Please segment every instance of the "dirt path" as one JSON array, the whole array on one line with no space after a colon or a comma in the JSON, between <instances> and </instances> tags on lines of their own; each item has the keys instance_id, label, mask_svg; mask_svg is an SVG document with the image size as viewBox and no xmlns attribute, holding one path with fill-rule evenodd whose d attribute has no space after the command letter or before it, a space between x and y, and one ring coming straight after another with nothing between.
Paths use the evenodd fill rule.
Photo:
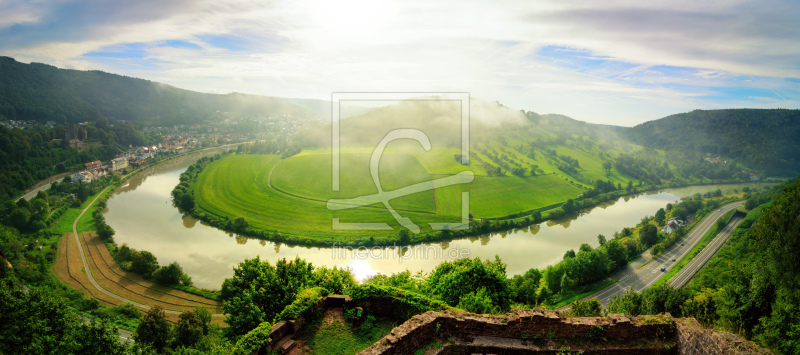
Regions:
<instances>
[{"instance_id":1,"label":"dirt path","mask_svg":"<svg viewBox=\"0 0 800 355\"><path fill-rule=\"evenodd\" d=\"M146 309L152 308L148 305L134 301L111 292L101 286L95 279L86 257L86 253L84 249L77 231L77 224L80 219L90 208L96 201L110 186L102 190L80 214L75 220L73 224L73 236L79 248L78 248L83 266L88 280L92 286L106 296L122 302L130 303L138 307ZM170 314L179 314L182 312L178 311L165 309L165 313ZM212 317L224 317L224 314L213 314Z\"/></svg>"}]
</instances>

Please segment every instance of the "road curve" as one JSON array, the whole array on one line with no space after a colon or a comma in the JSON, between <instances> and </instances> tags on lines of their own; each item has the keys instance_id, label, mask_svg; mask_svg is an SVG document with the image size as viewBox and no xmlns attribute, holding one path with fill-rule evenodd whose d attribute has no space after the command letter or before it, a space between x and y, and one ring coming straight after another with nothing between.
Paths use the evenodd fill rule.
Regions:
<instances>
[{"instance_id":1,"label":"road curve","mask_svg":"<svg viewBox=\"0 0 800 355\"><path fill-rule=\"evenodd\" d=\"M93 287L94 287L101 292L120 301L130 303L138 307L146 309L150 309L150 306L128 299L113 293L105 289L97 283L93 276L91 269L90 269L83 249L83 245L78 235L77 228L77 224L80 219L96 201L110 186L108 186L99 193L97 195L79 215L75 220L73 224L73 235L78 246L79 246L78 251L79 250L84 269L89 280ZM165 313L172 314L179 314L182 312L172 310L164 309ZM212 314L213 317L223 317L223 314Z\"/></svg>"},{"instance_id":2,"label":"road curve","mask_svg":"<svg viewBox=\"0 0 800 355\"><path fill-rule=\"evenodd\" d=\"M720 217L729 211L743 205L743 200L725 205L710 213L700 221L694 227L682 240L666 250L660 255L641 268L636 267L643 264L645 260L638 260L630 264L626 268L615 273L611 278L618 281L608 287L582 299L585 300L596 298L604 307L608 305L614 295L622 295L632 288L637 292L641 292L655 284L665 273L674 267L677 262L684 258L715 224ZM691 263L682 269L673 279L679 278L683 279L690 273L689 280L704 263L698 265ZM713 242L724 243L723 238L715 238ZM738 220L728 226L733 230ZM715 251L718 247L712 252L706 256L706 262ZM710 245L703 249L712 249ZM695 259L702 258L699 254ZM663 273L660 268L666 269Z\"/></svg>"}]
</instances>

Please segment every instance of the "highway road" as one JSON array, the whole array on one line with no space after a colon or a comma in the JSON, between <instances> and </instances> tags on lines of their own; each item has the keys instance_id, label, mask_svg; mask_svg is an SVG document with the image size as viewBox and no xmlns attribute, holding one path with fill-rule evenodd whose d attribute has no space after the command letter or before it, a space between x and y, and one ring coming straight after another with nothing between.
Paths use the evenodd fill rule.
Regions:
<instances>
[{"instance_id":1,"label":"highway road","mask_svg":"<svg viewBox=\"0 0 800 355\"><path fill-rule=\"evenodd\" d=\"M669 281L670 285L676 288L681 288L686 286L696 274L716 253L725 243L743 219L742 217L734 217L718 235L690 262L676 275Z\"/></svg>"},{"instance_id":2,"label":"highway road","mask_svg":"<svg viewBox=\"0 0 800 355\"><path fill-rule=\"evenodd\" d=\"M51 185L51 183L47 183L45 184L35 188L28 192L24 195L19 198L18 198L14 201L16 202L23 198L29 201L35 197L39 191L45 191L49 189Z\"/></svg>"},{"instance_id":3,"label":"highway road","mask_svg":"<svg viewBox=\"0 0 800 355\"><path fill-rule=\"evenodd\" d=\"M693 229L680 241L641 268L636 268L646 261L642 258L632 263L626 268L610 276L613 279L618 280L615 284L582 299L585 300L596 298L605 308L615 294L624 294L631 288L637 292L641 292L653 285L680 260L689 253L692 249L715 224L720 217L729 211L743 205L742 201L726 205L712 212L695 225ZM672 279L680 280L681 286L685 285L705 263L722 245L740 220L736 220L724 229L723 234L727 231L728 235L721 235L716 238L697 256ZM662 273L661 268L666 269ZM717 246L713 249L712 244Z\"/></svg>"}]
</instances>

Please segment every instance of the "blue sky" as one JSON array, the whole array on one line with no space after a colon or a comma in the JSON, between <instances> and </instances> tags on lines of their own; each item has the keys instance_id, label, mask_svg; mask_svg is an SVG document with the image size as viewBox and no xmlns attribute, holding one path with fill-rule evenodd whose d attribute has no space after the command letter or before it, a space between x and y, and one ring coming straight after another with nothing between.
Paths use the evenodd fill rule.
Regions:
<instances>
[{"instance_id":1,"label":"blue sky","mask_svg":"<svg viewBox=\"0 0 800 355\"><path fill-rule=\"evenodd\" d=\"M418 92L468 92L475 97L538 113L558 113L591 122L630 126L671 114L699 109L736 108L800 108L800 1L619 1L599 3L574 0L500 1L414 1L352 0L335 2L308 0L282 1L149 1L121 2L68 0L55 2L0 1L0 55L76 69L96 69L161 82L192 90L216 93L240 92L284 97L329 98L332 92L407 91Z\"/></svg>"}]
</instances>

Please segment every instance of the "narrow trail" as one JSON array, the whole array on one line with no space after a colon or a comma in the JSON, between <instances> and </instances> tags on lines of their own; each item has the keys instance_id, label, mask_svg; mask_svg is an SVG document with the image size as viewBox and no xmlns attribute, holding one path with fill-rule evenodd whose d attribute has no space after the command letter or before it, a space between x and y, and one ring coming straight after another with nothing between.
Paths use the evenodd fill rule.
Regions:
<instances>
[{"instance_id":1,"label":"narrow trail","mask_svg":"<svg viewBox=\"0 0 800 355\"><path fill-rule=\"evenodd\" d=\"M80 214L75 220L73 224L73 235L77 244L79 247L78 249L80 254L84 269L89 280L93 287L95 287L100 292L123 302L130 303L138 307L146 309L152 308L148 305L134 301L118 295L107 290L98 284L93 275L88 263L85 253L83 245L78 235L77 229L77 225L80 219L90 208L103 193L111 187L109 185L99 193L97 195ZM172 314L180 314L183 312L165 309L164 308L165 313ZM212 314L213 317L224 317L224 314Z\"/></svg>"}]
</instances>

